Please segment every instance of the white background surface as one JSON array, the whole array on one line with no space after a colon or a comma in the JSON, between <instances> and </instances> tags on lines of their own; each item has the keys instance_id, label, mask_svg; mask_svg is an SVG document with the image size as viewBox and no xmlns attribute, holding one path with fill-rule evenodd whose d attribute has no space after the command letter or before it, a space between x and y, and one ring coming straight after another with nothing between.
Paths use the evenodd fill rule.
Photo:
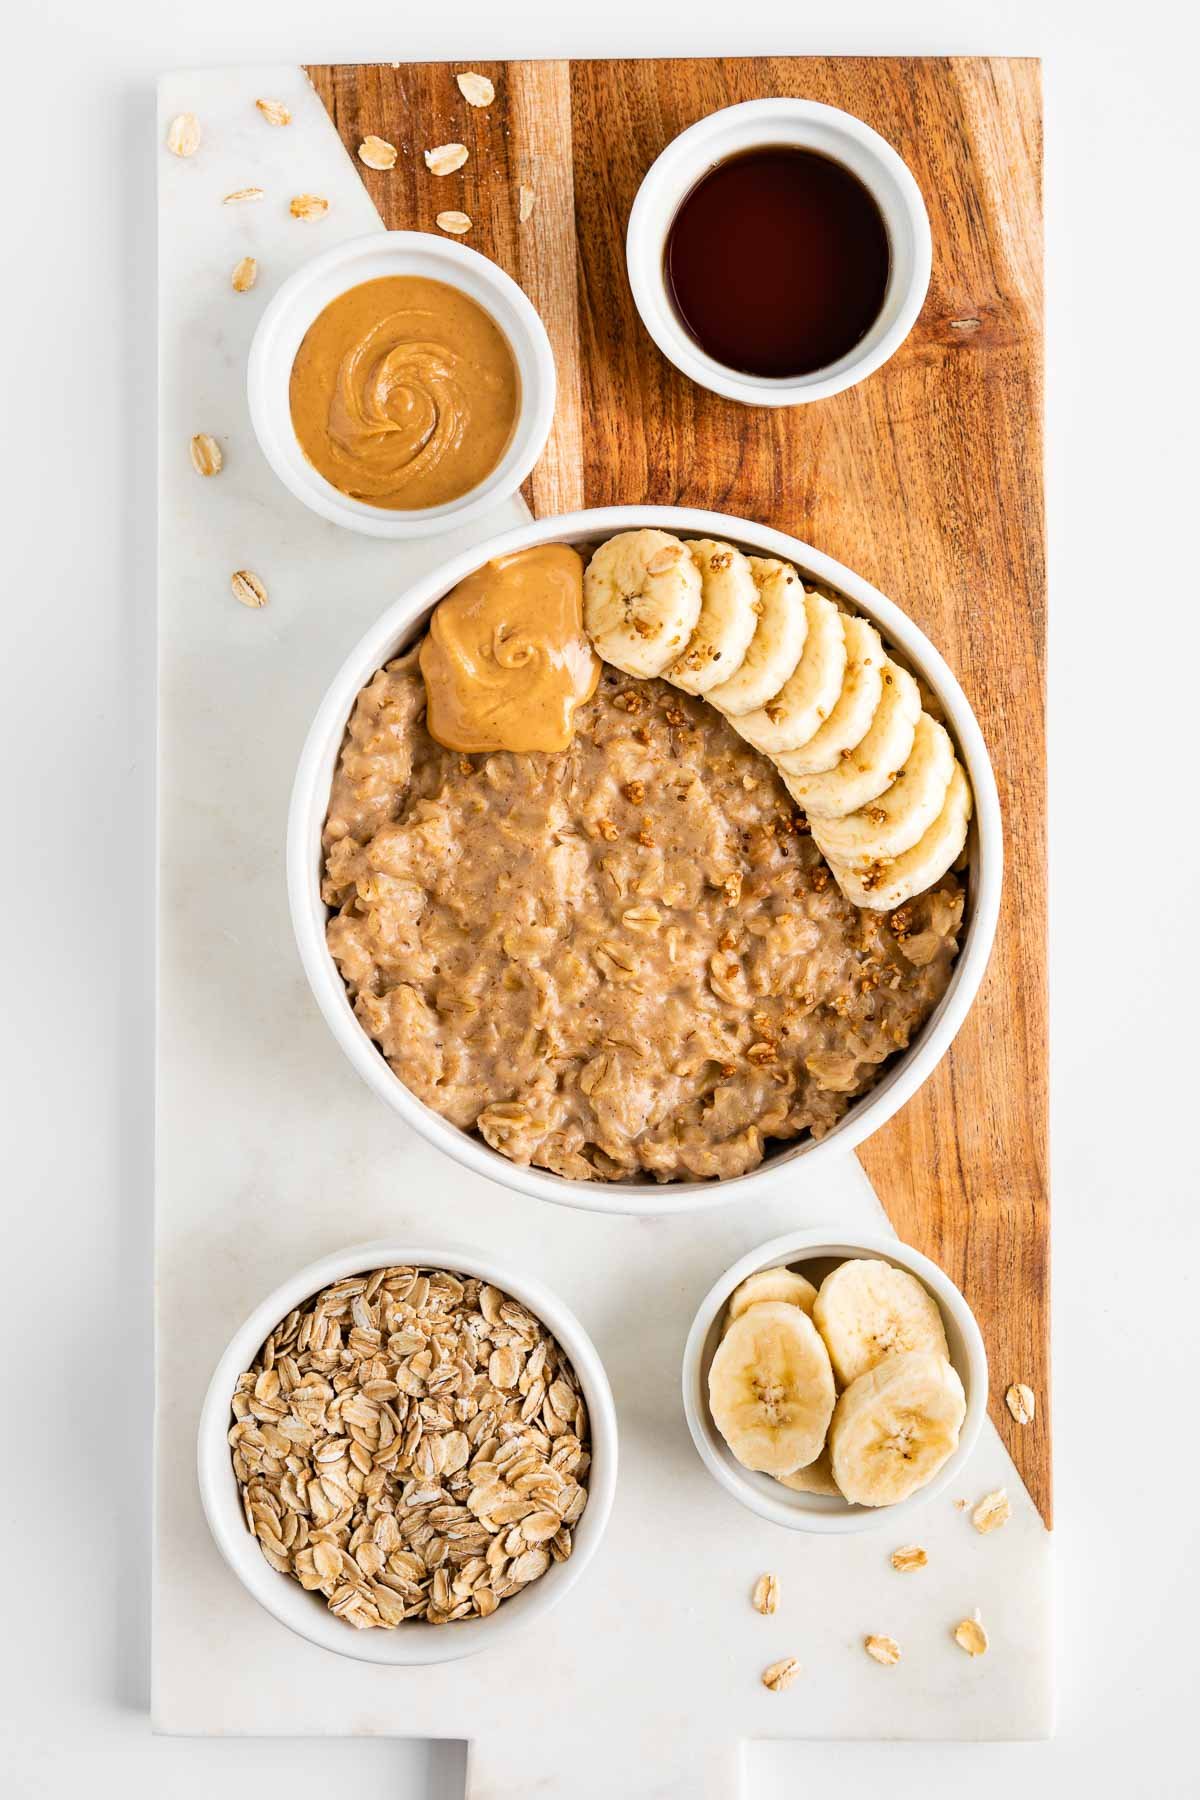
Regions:
<instances>
[{"instance_id":1,"label":"white background surface","mask_svg":"<svg viewBox=\"0 0 1200 1800\"><path fill-rule=\"evenodd\" d=\"M958 50L1043 54L1046 60L1049 263L1054 1096L1060 1735L1053 1745L940 1749L841 1745L756 1753L756 1792L772 1797L808 1778L846 1793L1051 1794L1070 1781L1113 1795L1133 1783L1158 1797L1193 1791L1191 1693L1197 1593L1195 1386L1199 1183L1189 1080L1195 1030L1197 616L1193 319L1199 265L1193 223L1200 161L1193 81L1197 39L1165 5L992 6L859 4L853 16L743 3L734 24L698 23L682 42L662 0L610 0L596 24L549 2L498 12L473 0L442 16L389 15L358 0L254 9L221 0L187 9L75 3L28 8L8 30L4 429L0 438L13 643L1 669L11 845L4 901L10 1005L4 1047L10 1395L5 1461L4 1794L60 1796L73 1791L248 1797L270 1782L362 1782L406 1800L457 1794L455 1758L389 1743L155 1742L145 1723L149 1429L149 982L153 559L153 77L163 67L236 61L506 54Z\"/></svg>"}]
</instances>

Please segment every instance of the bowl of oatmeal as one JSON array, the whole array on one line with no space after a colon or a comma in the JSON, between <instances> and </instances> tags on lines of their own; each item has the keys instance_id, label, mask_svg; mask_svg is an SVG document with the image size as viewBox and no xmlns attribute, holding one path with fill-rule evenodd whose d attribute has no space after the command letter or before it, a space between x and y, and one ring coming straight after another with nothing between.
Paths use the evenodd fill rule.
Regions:
<instances>
[{"instance_id":1,"label":"bowl of oatmeal","mask_svg":"<svg viewBox=\"0 0 1200 1800\"><path fill-rule=\"evenodd\" d=\"M454 559L409 590L362 638L331 683L302 751L288 823L288 893L301 960L323 1016L355 1069L411 1127L463 1165L520 1192L597 1211L664 1213L750 1196L784 1174L793 1178L854 1147L900 1108L940 1061L966 1015L987 964L999 905L1003 843L992 767L968 701L938 652L900 609L850 570L788 535L751 522L684 508L608 508L530 523ZM603 665L564 753L459 755L428 734L419 652L436 605L485 562L543 545L572 545L585 559L617 533L649 527L787 562L809 586L871 623L948 731L975 796L965 854L933 886L891 911L856 906L841 890L775 767L701 697Z\"/></svg>"}]
</instances>

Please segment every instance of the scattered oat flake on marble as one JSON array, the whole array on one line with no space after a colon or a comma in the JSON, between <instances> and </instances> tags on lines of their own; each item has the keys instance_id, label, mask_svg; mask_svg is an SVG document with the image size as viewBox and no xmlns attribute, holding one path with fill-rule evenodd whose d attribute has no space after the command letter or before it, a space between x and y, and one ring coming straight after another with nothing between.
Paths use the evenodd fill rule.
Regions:
<instances>
[{"instance_id":1,"label":"scattered oat flake on marble","mask_svg":"<svg viewBox=\"0 0 1200 1800\"><path fill-rule=\"evenodd\" d=\"M374 170L385 171L393 168L397 160L397 151L395 146L372 133L366 137L358 147L358 157L364 165Z\"/></svg>"},{"instance_id":2,"label":"scattered oat flake on marble","mask_svg":"<svg viewBox=\"0 0 1200 1800\"><path fill-rule=\"evenodd\" d=\"M534 210L537 196L535 190L522 183L519 187L519 201L518 216L521 223L527 222Z\"/></svg>"},{"instance_id":3,"label":"scattered oat flake on marble","mask_svg":"<svg viewBox=\"0 0 1200 1800\"><path fill-rule=\"evenodd\" d=\"M889 1666L897 1664L901 1658L901 1650L899 1644L891 1636L873 1634L866 1637L864 1641L864 1649L871 1658L882 1665Z\"/></svg>"},{"instance_id":4,"label":"scattered oat flake on marble","mask_svg":"<svg viewBox=\"0 0 1200 1800\"><path fill-rule=\"evenodd\" d=\"M242 570L234 573L231 579L231 588L234 596L241 604L254 609L264 607L268 600L267 590L259 578L252 571Z\"/></svg>"},{"instance_id":5,"label":"scattered oat flake on marble","mask_svg":"<svg viewBox=\"0 0 1200 1800\"><path fill-rule=\"evenodd\" d=\"M986 1495L978 1502L971 1514L971 1522L979 1533L986 1534L1003 1526L1011 1518L1012 1508L1005 1489L1001 1488Z\"/></svg>"},{"instance_id":6,"label":"scattered oat flake on marble","mask_svg":"<svg viewBox=\"0 0 1200 1800\"><path fill-rule=\"evenodd\" d=\"M469 216L462 211L441 211L436 218L436 222L439 228L454 235L462 235L468 232L472 226L472 222Z\"/></svg>"},{"instance_id":7,"label":"scattered oat flake on marble","mask_svg":"<svg viewBox=\"0 0 1200 1800\"><path fill-rule=\"evenodd\" d=\"M291 122L292 114L286 104L279 100L259 98L254 102L263 119L270 125L277 127L287 126Z\"/></svg>"},{"instance_id":8,"label":"scattered oat flake on marble","mask_svg":"<svg viewBox=\"0 0 1200 1800\"><path fill-rule=\"evenodd\" d=\"M973 1657L983 1655L989 1649L989 1640L987 1632L982 1623L980 1612L977 1608L972 1617L961 1620L955 1628L953 1634L955 1640L964 1651Z\"/></svg>"},{"instance_id":9,"label":"scattered oat flake on marble","mask_svg":"<svg viewBox=\"0 0 1200 1800\"><path fill-rule=\"evenodd\" d=\"M475 72L464 72L456 75L456 82L464 98L472 107L485 107L491 104L495 97L494 85L489 78Z\"/></svg>"},{"instance_id":10,"label":"scattered oat flake on marble","mask_svg":"<svg viewBox=\"0 0 1200 1800\"><path fill-rule=\"evenodd\" d=\"M171 153L178 157L185 158L193 156L199 147L202 133L198 117L193 113L187 112L178 115L170 121L166 136L166 146Z\"/></svg>"},{"instance_id":11,"label":"scattered oat flake on marble","mask_svg":"<svg viewBox=\"0 0 1200 1800\"><path fill-rule=\"evenodd\" d=\"M898 1548L891 1553L891 1564L893 1569L902 1572L912 1571L926 1566L928 1562L927 1551L920 1545L909 1545Z\"/></svg>"},{"instance_id":12,"label":"scattered oat flake on marble","mask_svg":"<svg viewBox=\"0 0 1200 1800\"><path fill-rule=\"evenodd\" d=\"M460 143L449 143L426 150L423 154L428 169L434 176L444 177L461 168L469 159L469 152L466 146Z\"/></svg>"},{"instance_id":13,"label":"scattered oat flake on marble","mask_svg":"<svg viewBox=\"0 0 1200 1800\"><path fill-rule=\"evenodd\" d=\"M760 1614L770 1615L776 1612L778 1606L779 1588L778 1578L772 1573L763 1573L756 1582L752 1597L752 1604Z\"/></svg>"},{"instance_id":14,"label":"scattered oat flake on marble","mask_svg":"<svg viewBox=\"0 0 1200 1800\"><path fill-rule=\"evenodd\" d=\"M322 217L329 209L329 202L326 198L310 193L296 195L290 202L290 212L294 218L306 220Z\"/></svg>"},{"instance_id":15,"label":"scattered oat flake on marble","mask_svg":"<svg viewBox=\"0 0 1200 1800\"><path fill-rule=\"evenodd\" d=\"M210 477L219 473L223 465L223 454L217 440L208 433L198 433L193 436L190 442L190 453L193 466L200 476Z\"/></svg>"},{"instance_id":16,"label":"scattered oat flake on marble","mask_svg":"<svg viewBox=\"0 0 1200 1800\"><path fill-rule=\"evenodd\" d=\"M239 260L232 271L231 284L235 292L245 292L252 288L257 280L258 268L257 260L250 255Z\"/></svg>"},{"instance_id":17,"label":"scattered oat flake on marble","mask_svg":"<svg viewBox=\"0 0 1200 1800\"><path fill-rule=\"evenodd\" d=\"M1005 1397L1007 1406L1013 1418L1018 1424L1025 1425L1031 1422L1035 1416L1036 1402L1033 1390L1025 1383L1012 1383L1007 1390Z\"/></svg>"},{"instance_id":18,"label":"scattered oat flake on marble","mask_svg":"<svg viewBox=\"0 0 1200 1800\"><path fill-rule=\"evenodd\" d=\"M252 186L232 191L224 196L223 204L234 205L261 201L264 197L264 190L260 187Z\"/></svg>"},{"instance_id":19,"label":"scattered oat flake on marble","mask_svg":"<svg viewBox=\"0 0 1200 1800\"><path fill-rule=\"evenodd\" d=\"M786 1657L766 1667L761 1676L762 1684L771 1691L776 1692L783 1691L791 1685L800 1673L800 1665L795 1657Z\"/></svg>"}]
</instances>

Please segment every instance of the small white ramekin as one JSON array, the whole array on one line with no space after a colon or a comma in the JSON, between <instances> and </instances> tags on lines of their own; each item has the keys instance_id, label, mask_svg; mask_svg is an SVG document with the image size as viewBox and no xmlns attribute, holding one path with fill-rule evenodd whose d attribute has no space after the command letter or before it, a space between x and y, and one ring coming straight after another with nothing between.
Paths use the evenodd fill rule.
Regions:
<instances>
[{"instance_id":1,"label":"small white ramekin","mask_svg":"<svg viewBox=\"0 0 1200 1800\"><path fill-rule=\"evenodd\" d=\"M645 176L632 207L627 230L627 267L634 299L646 329L665 356L687 376L712 391L748 405L782 407L826 398L863 380L892 356L910 332L924 301L931 275L932 243L927 213L916 181L898 153L874 130L845 111L817 102L783 97L746 102L714 113L681 133L659 156ZM848 168L872 194L882 214L890 244L891 268L880 316L859 344L830 366L800 377L768 378L732 370L708 355L686 329L669 294L665 272L665 248L670 226L681 203L705 174L731 156L753 149L779 145L804 148L824 155ZM720 279L720 248L714 249L714 279Z\"/></svg>"},{"instance_id":2,"label":"small white ramekin","mask_svg":"<svg viewBox=\"0 0 1200 1800\"><path fill-rule=\"evenodd\" d=\"M699 1306L685 1346L682 1370L683 1403L688 1425L698 1453L711 1474L739 1502L764 1519L787 1528L822 1534L844 1534L897 1526L897 1522L943 1490L955 1478L975 1446L986 1412L988 1385L987 1358L980 1330L963 1296L942 1270L921 1254L890 1236L861 1235L852 1243L832 1238L827 1231L818 1230L778 1237L751 1251L719 1277ZM712 1419L708 1401L708 1370L720 1340L723 1317L731 1293L745 1278L762 1269L796 1265L817 1285L837 1262L862 1257L882 1259L915 1275L939 1303L952 1362L963 1383L967 1409L955 1453L925 1487L894 1505L872 1508L852 1504L843 1499L792 1491L767 1475L749 1470L736 1460Z\"/></svg>"},{"instance_id":3,"label":"small white ramekin","mask_svg":"<svg viewBox=\"0 0 1200 1800\"><path fill-rule=\"evenodd\" d=\"M287 872L291 916L302 965L323 1016L346 1057L375 1093L421 1136L462 1165L510 1189L564 1205L605 1213L672 1214L736 1200L745 1203L786 1180L808 1179L824 1161L852 1150L898 1110L934 1070L966 1016L988 963L998 915L1002 885L1003 831L995 781L985 743L966 696L938 651L902 610L850 569L786 533L731 516L691 508L630 506L598 509L532 521L459 554L422 578L392 604L351 650L321 702L299 760L288 821ZM918 1035L871 1091L853 1102L839 1123L820 1140L809 1137L773 1148L759 1169L725 1180L600 1182L571 1180L543 1169L518 1165L428 1107L397 1077L359 1022L326 941L328 910L321 898L322 834L337 757L358 693L382 666L416 641L436 603L467 575L494 557L548 542L565 542L587 549L622 531L651 525L683 536L726 539L751 554L792 561L808 579L839 592L878 627L884 639L936 693L971 780L976 808L968 844L970 872L962 942L947 992Z\"/></svg>"},{"instance_id":4,"label":"small white ramekin","mask_svg":"<svg viewBox=\"0 0 1200 1800\"><path fill-rule=\"evenodd\" d=\"M541 318L521 288L492 261L460 243L428 233L397 231L375 233L346 242L312 259L283 283L263 314L251 344L247 374L248 403L253 428L267 462L292 495L324 519L368 536L406 540L450 530L492 509L518 489L544 449L554 414L556 383L554 355ZM500 327L516 359L520 382L520 409L511 439L496 469L468 493L443 505L406 511L386 509L346 496L319 474L303 453L292 424L289 391L292 366L303 337L319 313L339 295L365 281L402 274L436 280L455 287L477 302Z\"/></svg>"},{"instance_id":5,"label":"small white ramekin","mask_svg":"<svg viewBox=\"0 0 1200 1800\"><path fill-rule=\"evenodd\" d=\"M457 1246L415 1246L381 1239L338 1251L296 1272L265 1298L234 1335L216 1366L202 1409L198 1435L198 1480L203 1509L219 1551L242 1584L276 1620L316 1645L360 1661L392 1666L422 1665L454 1660L507 1643L513 1632L533 1623L565 1596L597 1552L611 1512L617 1476L617 1421L611 1390L598 1353L576 1316L541 1283L499 1264L485 1254ZM395 1629L356 1630L329 1612L321 1595L310 1593L268 1564L246 1526L227 1437L231 1424L231 1398L237 1382L275 1326L308 1297L343 1277L384 1267L409 1265L448 1269L484 1279L519 1301L553 1333L575 1370L589 1412L592 1462L588 1477L588 1503L573 1533L573 1555L505 1602L488 1618L440 1625L410 1621Z\"/></svg>"}]
</instances>

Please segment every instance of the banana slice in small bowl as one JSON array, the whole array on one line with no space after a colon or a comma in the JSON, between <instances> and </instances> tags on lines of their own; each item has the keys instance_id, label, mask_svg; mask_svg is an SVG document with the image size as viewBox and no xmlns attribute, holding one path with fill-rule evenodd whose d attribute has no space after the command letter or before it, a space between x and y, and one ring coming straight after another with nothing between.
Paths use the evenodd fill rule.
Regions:
<instances>
[{"instance_id":1,"label":"banana slice in small bowl","mask_svg":"<svg viewBox=\"0 0 1200 1800\"><path fill-rule=\"evenodd\" d=\"M986 1412L988 1373L983 1339L966 1300L944 1272L920 1253L888 1236L859 1236L854 1243L833 1240L827 1231L790 1234L758 1247L721 1275L699 1306L685 1347L682 1376L685 1415L700 1458L716 1480L753 1513L788 1528L831 1535L895 1526L899 1516L923 1504L958 1476L974 1447Z\"/></svg>"}]
</instances>

